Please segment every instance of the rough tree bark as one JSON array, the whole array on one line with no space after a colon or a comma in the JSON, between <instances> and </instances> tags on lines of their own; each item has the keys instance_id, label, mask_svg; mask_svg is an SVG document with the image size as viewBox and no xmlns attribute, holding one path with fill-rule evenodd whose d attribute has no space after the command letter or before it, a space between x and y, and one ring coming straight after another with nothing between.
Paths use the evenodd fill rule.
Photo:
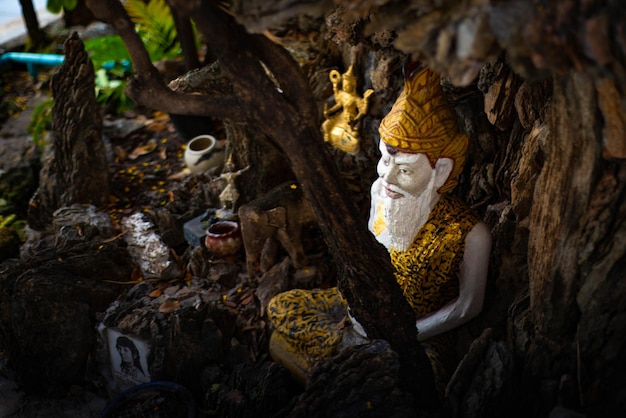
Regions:
<instances>
[{"instance_id":1,"label":"rough tree bark","mask_svg":"<svg viewBox=\"0 0 626 418\"><path fill-rule=\"evenodd\" d=\"M92 203L96 205L107 204L110 193L110 180L109 169L102 137L102 119L99 106L96 102L93 65L78 36L75 32L65 43L65 61L53 76L51 84L52 93L55 99L52 114L52 122L54 135L53 158L46 162L42 171L39 187L32 198L28 209L28 224L34 229L40 230L49 225L54 211L58 208L76 203Z\"/></svg>"},{"instance_id":2,"label":"rough tree bark","mask_svg":"<svg viewBox=\"0 0 626 418\"><path fill-rule=\"evenodd\" d=\"M549 123L554 131L548 138L545 163L535 185L534 203L530 216L528 258L529 266L530 312L535 325L527 355L527 375L543 378L558 377L574 386L561 392L586 407L605 395L600 392L606 389L617 397L624 379L615 372L624 366L624 358L618 354L626 339L615 334L624 329L623 310L616 302L626 297L623 278L626 255L626 231L621 221L626 207L625 190L626 164L604 160L597 131L601 124L597 112L596 89L591 75L573 71L555 81Z\"/></svg>"}]
</instances>

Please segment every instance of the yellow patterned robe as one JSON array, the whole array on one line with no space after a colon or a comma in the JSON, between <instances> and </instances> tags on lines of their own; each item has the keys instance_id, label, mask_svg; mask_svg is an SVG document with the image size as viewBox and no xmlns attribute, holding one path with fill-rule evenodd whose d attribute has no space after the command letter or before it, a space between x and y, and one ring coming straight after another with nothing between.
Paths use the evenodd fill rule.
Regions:
<instances>
[{"instance_id":1,"label":"yellow patterned robe","mask_svg":"<svg viewBox=\"0 0 626 418\"><path fill-rule=\"evenodd\" d=\"M459 294L458 276L464 252L466 236L479 221L466 205L454 197L443 194L431 212L427 221L417 234L412 244L406 251L390 250L391 261L395 269L395 276L418 319L436 311L456 299ZM305 290L297 289L280 294L273 298L268 305L268 315L277 332L297 351L303 354L311 363L333 355L344 333L343 322L347 314L347 304L335 287L327 290ZM442 395L455 362L453 333L449 332L422 342L432 364L438 389Z\"/></svg>"}]
</instances>

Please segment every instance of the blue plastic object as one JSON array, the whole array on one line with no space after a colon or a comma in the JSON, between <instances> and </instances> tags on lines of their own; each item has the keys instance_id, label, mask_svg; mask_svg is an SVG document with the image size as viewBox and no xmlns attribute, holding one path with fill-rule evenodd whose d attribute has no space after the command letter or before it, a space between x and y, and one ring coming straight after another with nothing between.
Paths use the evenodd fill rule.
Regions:
<instances>
[{"instance_id":1,"label":"blue plastic object","mask_svg":"<svg viewBox=\"0 0 626 418\"><path fill-rule=\"evenodd\" d=\"M106 70L110 70L114 68L116 64L120 64L125 71L129 71L130 70L132 66L130 61L126 60L121 60L117 61L111 61L107 62L102 65L102 68Z\"/></svg>"},{"instance_id":2,"label":"blue plastic object","mask_svg":"<svg viewBox=\"0 0 626 418\"><path fill-rule=\"evenodd\" d=\"M4 64L10 62L16 62L26 64L29 73L33 79L36 79L38 72L37 66L57 66L64 62L64 55L54 54L27 53L23 52L8 52L0 55L0 67Z\"/></svg>"}]
</instances>

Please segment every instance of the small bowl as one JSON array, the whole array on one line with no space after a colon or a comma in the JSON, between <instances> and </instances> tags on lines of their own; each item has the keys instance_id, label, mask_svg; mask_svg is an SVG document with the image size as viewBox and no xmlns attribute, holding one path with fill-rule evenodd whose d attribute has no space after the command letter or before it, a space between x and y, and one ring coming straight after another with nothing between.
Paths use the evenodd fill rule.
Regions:
<instances>
[{"instance_id":1,"label":"small bowl","mask_svg":"<svg viewBox=\"0 0 626 418\"><path fill-rule=\"evenodd\" d=\"M207 249L220 258L236 254L242 246L242 241L238 222L232 221L225 221L217 221L211 225L206 232L205 243Z\"/></svg>"},{"instance_id":2,"label":"small bowl","mask_svg":"<svg viewBox=\"0 0 626 418\"><path fill-rule=\"evenodd\" d=\"M219 147L216 138L211 135L199 135L188 142L184 154L184 161L189 170L194 174L203 172L215 167L223 166L225 154L223 148Z\"/></svg>"}]
</instances>

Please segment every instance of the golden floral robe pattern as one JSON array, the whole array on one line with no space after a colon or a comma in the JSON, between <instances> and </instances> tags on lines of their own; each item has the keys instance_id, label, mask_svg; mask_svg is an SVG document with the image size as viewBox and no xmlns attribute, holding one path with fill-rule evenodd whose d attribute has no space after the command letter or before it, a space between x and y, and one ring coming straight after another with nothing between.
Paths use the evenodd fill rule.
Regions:
<instances>
[{"instance_id":1,"label":"golden floral robe pattern","mask_svg":"<svg viewBox=\"0 0 626 418\"><path fill-rule=\"evenodd\" d=\"M459 294L458 276L465 246L465 238L479 220L464 203L454 197L443 194L431 212L427 221L417 234L411 246L405 251L390 250L391 260L395 270L395 276L418 319L435 311L456 299ZM306 356L310 363L333 355L346 330L342 325L347 315L347 303L336 288L308 290L296 289L279 294L271 300L268 306L268 315L277 332L293 346L294 350ZM432 365L438 390L443 394L455 360L453 331L430 338L422 343Z\"/></svg>"}]
</instances>

